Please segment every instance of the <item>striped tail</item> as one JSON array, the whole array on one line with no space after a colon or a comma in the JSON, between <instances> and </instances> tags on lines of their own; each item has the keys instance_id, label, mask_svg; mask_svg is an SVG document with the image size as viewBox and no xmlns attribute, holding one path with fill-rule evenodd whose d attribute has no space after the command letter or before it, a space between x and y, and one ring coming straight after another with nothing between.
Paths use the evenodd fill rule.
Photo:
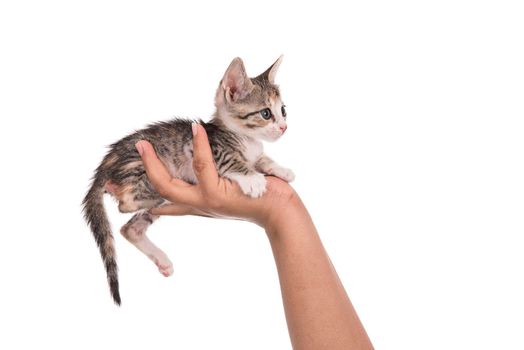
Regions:
<instances>
[{"instance_id":1,"label":"striped tail","mask_svg":"<svg viewBox=\"0 0 524 350\"><path fill-rule=\"evenodd\" d=\"M116 304L120 306L121 300L119 291L118 276L118 272L116 260L116 255L114 247L114 240L103 202L104 184L100 178L96 177L90 189L86 195L82 203L84 216L91 229L101 254L105 267L111 294Z\"/></svg>"}]
</instances>

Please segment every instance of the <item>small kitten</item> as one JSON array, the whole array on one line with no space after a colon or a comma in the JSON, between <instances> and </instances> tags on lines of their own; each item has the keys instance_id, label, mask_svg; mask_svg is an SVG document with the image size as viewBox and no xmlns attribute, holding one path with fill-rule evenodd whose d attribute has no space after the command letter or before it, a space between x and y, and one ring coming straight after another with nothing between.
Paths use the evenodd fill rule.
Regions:
<instances>
[{"instance_id":1,"label":"small kitten","mask_svg":"<svg viewBox=\"0 0 524 350\"><path fill-rule=\"evenodd\" d=\"M197 181L192 166L192 141L191 120L175 119L170 121L156 123L132 134L111 145L109 151L96 170L91 186L82 203L84 215L92 231L103 259L112 296L116 304L120 305L121 301L119 291L116 258L113 238L103 202L103 193L110 193L119 203L119 211L123 213L137 212L121 229L122 235L153 261L164 276L170 276L173 271L172 264L166 254L150 241L145 231L158 217L150 214L147 210L169 203L156 192L146 176L143 164L134 144L140 140L148 140L154 147L157 154L174 177L193 183ZM262 195L267 187L264 175L273 175L289 182L295 178L292 171L279 165L263 153L262 141L274 141L281 137L287 128L285 107L282 102L278 86L274 82L276 73L282 60L282 56L263 73L254 78L247 77L242 59L236 58L232 61L221 80L215 96L216 112L209 123L198 121L206 129L219 175L238 183L244 194L255 198Z\"/></svg>"}]
</instances>

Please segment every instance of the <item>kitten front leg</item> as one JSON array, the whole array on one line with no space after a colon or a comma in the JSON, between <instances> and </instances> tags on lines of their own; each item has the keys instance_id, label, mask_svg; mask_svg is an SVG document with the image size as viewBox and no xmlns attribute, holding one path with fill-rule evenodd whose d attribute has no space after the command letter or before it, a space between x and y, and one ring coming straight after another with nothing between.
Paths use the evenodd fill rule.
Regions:
<instances>
[{"instance_id":1,"label":"kitten front leg","mask_svg":"<svg viewBox=\"0 0 524 350\"><path fill-rule=\"evenodd\" d=\"M278 177L287 182L291 182L294 180L295 176L292 170L281 166L266 155L262 155L255 165L255 168L259 171L267 175L272 175Z\"/></svg>"},{"instance_id":2,"label":"kitten front leg","mask_svg":"<svg viewBox=\"0 0 524 350\"><path fill-rule=\"evenodd\" d=\"M250 171L246 174L242 173L228 173L224 174L225 177L238 183L243 193L253 198L257 198L263 195L266 190L266 180L263 174L254 171Z\"/></svg>"}]
</instances>

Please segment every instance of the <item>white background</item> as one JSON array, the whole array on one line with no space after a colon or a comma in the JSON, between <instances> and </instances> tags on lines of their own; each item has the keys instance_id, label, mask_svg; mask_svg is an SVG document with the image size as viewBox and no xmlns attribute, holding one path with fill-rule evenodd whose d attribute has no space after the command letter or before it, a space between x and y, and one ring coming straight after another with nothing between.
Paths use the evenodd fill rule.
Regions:
<instances>
[{"instance_id":1,"label":"white background","mask_svg":"<svg viewBox=\"0 0 524 350\"><path fill-rule=\"evenodd\" d=\"M80 204L93 171L105 153L105 146L150 122L182 116L207 118L213 111L213 95L220 78L232 58L241 56L253 77L263 71L282 53L286 55L277 78L288 110L289 129L284 138L267 147L268 153L298 174L294 185L312 214L327 249L377 349L524 349L523 211L524 207L524 94L524 14L517 1L379 1L309 4L302 2L201 2L25 1L2 1L0 7L0 102L1 152L0 349L290 349L275 267L267 239L261 229L248 223L194 218L163 218L149 230L152 238L172 257L175 273L169 280L161 276L151 262L116 233L123 307L115 307L109 296L104 269L94 242L80 214ZM106 201L115 233L129 216L119 214L114 203Z\"/></svg>"}]
</instances>

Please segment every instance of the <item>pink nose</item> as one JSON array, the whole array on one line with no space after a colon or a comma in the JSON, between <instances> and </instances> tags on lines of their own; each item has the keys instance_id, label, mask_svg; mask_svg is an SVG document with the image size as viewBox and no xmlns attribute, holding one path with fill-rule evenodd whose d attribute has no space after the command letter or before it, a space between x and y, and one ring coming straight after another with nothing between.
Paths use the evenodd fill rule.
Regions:
<instances>
[{"instance_id":1,"label":"pink nose","mask_svg":"<svg viewBox=\"0 0 524 350\"><path fill-rule=\"evenodd\" d=\"M283 125L279 127L282 133L282 134L286 131L287 127L287 125Z\"/></svg>"}]
</instances>

